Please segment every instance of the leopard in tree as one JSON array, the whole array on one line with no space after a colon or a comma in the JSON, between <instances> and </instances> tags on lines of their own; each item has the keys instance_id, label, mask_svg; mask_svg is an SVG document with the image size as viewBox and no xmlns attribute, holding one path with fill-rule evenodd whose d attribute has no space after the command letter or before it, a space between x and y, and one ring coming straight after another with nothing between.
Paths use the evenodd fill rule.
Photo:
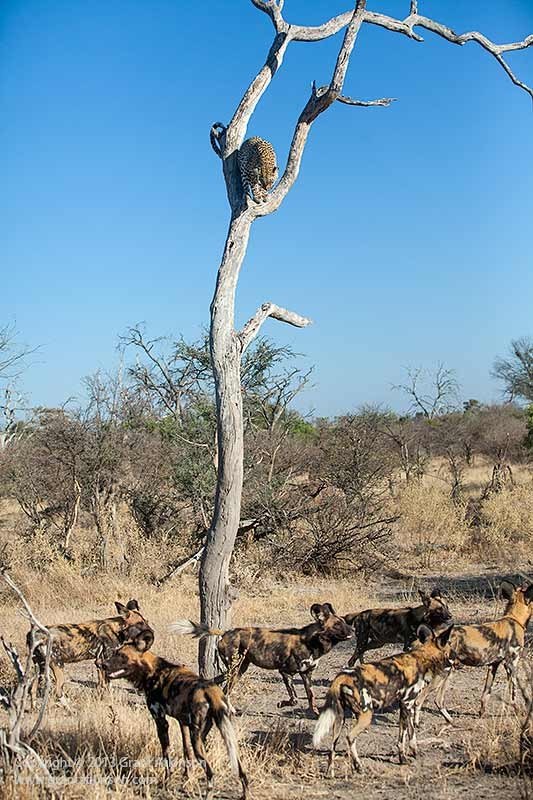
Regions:
<instances>
[{"instance_id":1,"label":"leopard in tree","mask_svg":"<svg viewBox=\"0 0 533 800\"><path fill-rule=\"evenodd\" d=\"M270 143L258 137L252 137L244 141L238 152L238 163L244 192L251 195L255 202L266 202L268 198L267 192L271 189L276 179L278 171L274 149Z\"/></svg>"}]
</instances>

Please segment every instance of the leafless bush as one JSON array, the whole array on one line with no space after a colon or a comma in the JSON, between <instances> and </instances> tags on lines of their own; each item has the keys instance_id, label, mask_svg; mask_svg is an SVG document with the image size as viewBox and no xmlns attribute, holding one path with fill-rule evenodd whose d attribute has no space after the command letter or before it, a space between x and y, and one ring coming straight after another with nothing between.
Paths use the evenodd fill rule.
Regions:
<instances>
[{"instance_id":1,"label":"leafless bush","mask_svg":"<svg viewBox=\"0 0 533 800\"><path fill-rule=\"evenodd\" d=\"M314 508L308 508L304 525L300 532L293 532L292 537L284 545L286 553L279 556L284 562L305 573L334 574L354 567L373 571L383 560L383 541L390 536L391 525L396 519L396 515L367 518L360 503L354 500L349 501L334 494Z\"/></svg>"},{"instance_id":2,"label":"leafless bush","mask_svg":"<svg viewBox=\"0 0 533 800\"><path fill-rule=\"evenodd\" d=\"M293 566L306 572L332 572L351 565L374 567L382 552L382 546L398 516L391 508L389 478L393 466L387 440L382 435L376 414L372 410L365 409L356 414L340 418L331 423L322 420L317 427L316 437L310 457L310 480L293 488L300 498L298 518L290 521L288 538L282 542L288 560Z\"/></svg>"}]
</instances>

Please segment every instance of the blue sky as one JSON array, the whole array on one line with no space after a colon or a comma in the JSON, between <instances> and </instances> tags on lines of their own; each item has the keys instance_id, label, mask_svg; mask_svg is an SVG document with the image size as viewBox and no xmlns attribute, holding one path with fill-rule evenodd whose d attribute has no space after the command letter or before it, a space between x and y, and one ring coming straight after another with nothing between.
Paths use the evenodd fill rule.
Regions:
<instances>
[{"instance_id":1,"label":"blue sky","mask_svg":"<svg viewBox=\"0 0 533 800\"><path fill-rule=\"evenodd\" d=\"M42 346L23 382L33 404L55 405L80 392L81 376L117 364L116 338L127 326L144 320L150 334L196 337L206 321L229 214L218 161L210 149L208 135L212 121L228 121L247 84L261 65L272 40L270 21L246 0L113 0L10 0L0 5L0 322L15 323L24 342ZM288 344L316 365L315 386L299 401L301 408L334 415L366 402L402 405L390 386L402 380L402 367L443 363L455 369L465 397L497 399L498 387L488 375L494 356L504 352L511 338L532 333L533 112L530 97L512 85L492 57L473 43L459 48L426 33L424 44L366 25L360 33L345 84L346 93L364 99L391 96L399 99L390 109L331 108L313 127L298 182L278 213L255 224L238 291L238 321L243 322L267 299L314 318L314 327L301 331L270 321L262 330L278 342ZM272 141L283 166L296 118L308 96L311 81L327 82L340 38L317 44L293 44L248 130ZM516 41L533 32L532 1L420 0L420 10L460 31L475 28L497 41ZM349 8L348 0L285 0L286 18L311 25ZM523 80L533 85L533 50L510 54L509 63ZM408 0L368 0L370 9L399 16L408 7Z\"/></svg>"}]
</instances>

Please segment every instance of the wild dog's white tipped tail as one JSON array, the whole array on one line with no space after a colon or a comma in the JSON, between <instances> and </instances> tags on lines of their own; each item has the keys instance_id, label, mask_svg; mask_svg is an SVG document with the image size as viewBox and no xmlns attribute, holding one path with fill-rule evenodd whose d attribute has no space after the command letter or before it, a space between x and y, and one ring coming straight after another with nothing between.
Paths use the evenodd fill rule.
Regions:
<instances>
[{"instance_id":1,"label":"wild dog's white tipped tail","mask_svg":"<svg viewBox=\"0 0 533 800\"><path fill-rule=\"evenodd\" d=\"M196 631L197 625L191 621L187 619L180 619L175 622L169 625L169 631L181 635L194 635Z\"/></svg>"},{"instance_id":2,"label":"wild dog's white tipped tail","mask_svg":"<svg viewBox=\"0 0 533 800\"><path fill-rule=\"evenodd\" d=\"M226 747L230 763L231 769L234 775L239 776L239 756L236 732L228 716L226 716L227 711L217 723L218 726Z\"/></svg>"},{"instance_id":3,"label":"wild dog's white tipped tail","mask_svg":"<svg viewBox=\"0 0 533 800\"><path fill-rule=\"evenodd\" d=\"M334 727L336 716L335 712L332 708L328 707L321 712L318 720L317 721L313 735L313 745L316 749L319 747L323 739L331 733Z\"/></svg>"},{"instance_id":4,"label":"wild dog's white tipped tail","mask_svg":"<svg viewBox=\"0 0 533 800\"><path fill-rule=\"evenodd\" d=\"M195 623L187 619L180 619L168 626L170 631L182 635L190 635L200 639L206 636L216 636L223 635L224 631L210 628L206 625L201 623Z\"/></svg>"}]
</instances>

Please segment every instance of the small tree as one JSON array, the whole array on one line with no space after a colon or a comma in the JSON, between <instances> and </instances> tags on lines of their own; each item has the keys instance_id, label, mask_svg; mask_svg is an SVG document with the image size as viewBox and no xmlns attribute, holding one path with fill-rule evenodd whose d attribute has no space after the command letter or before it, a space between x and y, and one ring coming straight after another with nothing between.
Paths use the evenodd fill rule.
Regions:
<instances>
[{"instance_id":1,"label":"small tree","mask_svg":"<svg viewBox=\"0 0 533 800\"><path fill-rule=\"evenodd\" d=\"M218 472L214 511L200 572L199 584L202 622L210 626L227 628L233 594L229 578L229 565L239 525L243 478L243 413L240 377L241 357L268 317L299 327L309 325L308 319L269 302L263 304L240 331L235 328L235 296L238 278L246 252L252 225L257 220L276 211L280 206L297 179L305 146L312 125L318 117L337 101L353 107L390 105L390 98L366 102L343 96L343 88L351 55L361 28L364 24L375 25L418 41L422 40L413 28L421 27L456 45L475 41L492 55L504 69L511 80L533 97L533 91L516 77L502 56L507 52L522 49L533 43L533 36L519 43L496 45L480 33L472 32L458 35L448 27L418 13L417 0L411 0L409 15L403 20L366 10L366 0L358 0L351 9L316 27L289 24L283 17L284 0L252 0L254 6L269 16L274 28L274 38L264 65L249 85L228 126L216 122L211 129L211 144L221 160L230 210L230 222L211 307L210 346L216 393L217 414ZM344 29L345 33L328 84L319 88L313 83L312 92L297 120L285 169L280 181L264 203L255 203L244 193L238 170L238 154L255 108L281 66L288 47L292 42L312 43L329 38ZM199 658L201 673L211 676L216 670L216 646L211 636L201 641Z\"/></svg>"},{"instance_id":2,"label":"small tree","mask_svg":"<svg viewBox=\"0 0 533 800\"><path fill-rule=\"evenodd\" d=\"M450 412L457 407L459 388L454 371L439 363L433 372L422 368L407 368L407 383L393 386L393 388L402 391L408 398L410 402L410 412L414 415L419 415L429 421L440 415Z\"/></svg>"},{"instance_id":3,"label":"small tree","mask_svg":"<svg viewBox=\"0 0 533 800\"><path fill-rule=\"evenodd\" d=\"M533 402L533 340L527 337L522 337L511 342L508 357L497 357L494 362L492 373L493 377L503 382L505 395L509 401L517 399Z\"/></svg>"},{"instance_id":4,"label":"small tree","mask_svg":"<svg viewBox=\"0 0 533 800\"><path fill-rule=\"evenodd\" d=\"M9 448L5 471L12 491L23 511L35 529L55 528L59 532L61 548L68 551L71 536L78 519L81 497L80 471L86 445L84 428L80 421L64 409L47 409L41 408L34 411L31 419L22 430L23 435Z\"/></svg>"},{"instance_id":5,"label":"small tree","mask_svg":"<svg viewBox=\"0 0 533 800\"><path fill-rule=\"evenodd\" d=\"M0 326L0 452L16 436L19 428L17 421L18 415L24 408L23 399L17 387L18 381L27 364L27 358L34 350L20 344L17 338L17 334L12 325Z\"/></svg>"},{"instance_id":6,"label":"small tree","mask_svg":"<svg viewBox=\"0 0 533 800\"><path fill-rule=\"evenodd\" d=\"M327 572L349 564L371 569L383 560L384 544L391 534L391 527L398 517L391 504L389 488L391 475L396 465L396 460L390 449L390 442L381 430L381 415L371 408L364 408L356 413L318 424L314 476L324 481L324 489L316 497L316 502L309 505L306 516L311 532L311 542L305 542L305 554L300 566Z\"/></svg>"},{"instance_id":7,"label":"small tree","mask_svg":"<svg viewBox=\"0 0 533 800\"><path fill-rule=\"evenodd\" d=\"M124 484L124 474L128 458L128 428L124 424L127 411L127 392L122 383L121 375L108 375L98 372L85 379L88 395L87 408L80 412L85 432L85 446L82 468L82 482L85 503L93 520L99 539L99 562L102 567L108 567L109 547L111 542L117 539L117 517L118 505Z\"/></svg>"}]
</instances>

